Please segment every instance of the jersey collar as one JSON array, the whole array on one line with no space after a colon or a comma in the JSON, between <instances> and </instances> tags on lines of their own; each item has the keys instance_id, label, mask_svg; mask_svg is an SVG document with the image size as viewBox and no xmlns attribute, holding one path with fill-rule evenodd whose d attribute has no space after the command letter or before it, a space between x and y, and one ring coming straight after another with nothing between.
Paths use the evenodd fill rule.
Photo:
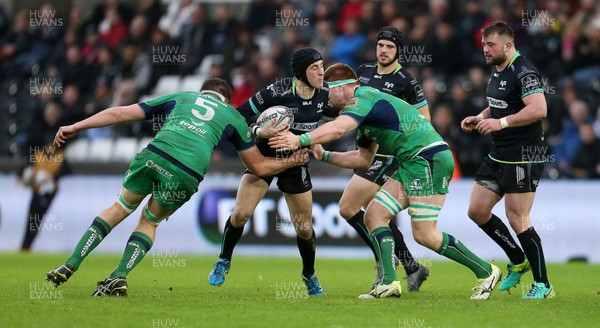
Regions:
<instances>
[{"instance_id":1,"label":"jersey collar","mask_svg":"<svg viewBox=\"0 0 600 328\"><path fill-rule=\"evenodd\" d=\"M520 52L518 51L516 51L516 52L513 56L508 64L504 69L505 70L510 67L517 58L518 57L520 56Z\"/></svg>"}]
</instances>

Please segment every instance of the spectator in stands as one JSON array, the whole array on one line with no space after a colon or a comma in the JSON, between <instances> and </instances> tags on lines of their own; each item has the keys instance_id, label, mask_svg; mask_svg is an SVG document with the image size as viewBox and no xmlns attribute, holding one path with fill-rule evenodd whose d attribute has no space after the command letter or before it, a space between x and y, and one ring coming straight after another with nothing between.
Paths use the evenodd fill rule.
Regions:
<instances>
[{"instance_id":1,"label":"spectator in stands","mask_svg":"<svg viewBox=\"0 0 600 328\"><path fill-rule=\"evenodd\" d=\"M230 75L231 70L235 68L240 68L248 64L257 65L260 57L260 50L257 44L252 39L251 31L249 27L238 25L235 29L235 33L228 43L224 50L223 55L224 70L226 75Z\"/></svg>"},{"instance_id":2,"label":"spectator in stands","mask_svg":"<svg viewBox=\"0 0 600 328\"><path fill-rule=\"evenodd\" d=\"M186 60L181 67L181 74L183 75L192 74L195 69L202 63L206 53L206 41L208 37L207 31L208 25L205 20L204 9L205 8L198 4L192 13L191 20L182 26L181 37L181 52L186 56Z\"/></svg>"},{"instance_id":3,"label":"spectator in stands","mask_svg":"<svg viewBox=\"0 0 600 328\"><path fill-rule=\"evenodd\" d=\"M164 11L161 5L160 0L138 0L137 14L145 17L149 25L148 28L149 31L153 30L158 24L164 12Z\"/></svg>"},{"instance_id":4,"label":"spectator in stands","mask_svg":"<svg viewBox=\"0 0 600 328\"><path fill-rule=\"evenodd\" d=\"M480 28L486 20L487 16L483 11L481 1L473 0L468 0L464 7L464 11L461 12L460 19L458 19L455 31L457 36L460 40L461 50L468 60L470 64L482 63L482 59L479 51L478 44L474 40L475 35L480 35Z\"/></svg>"},{"instance_id":5,"label":"spectator in stands","mask_svg":"<svg viewBox=\"0 0 600 328\"><path fill-rule=\"evenodd\" d=\"M246 26L249 26L252 30L253 34L257 34L268 35L275 24L278 7L277 4L272 1L266 0L252 0L249 5L245 21Z\"/></svg>"},{"instance_id":6,"label":"spectator in stands","mask_svg":"<svg viewBox=\"0 0 600 328\"><path fill-rule=\"evenodd\" d=\"M460 45L459 39L455 37L453 25L448 21L440 21L435 27L433 37L427 42L423 52L414 50L406 53L408 57L418 58L419 62L416 64L427 65L431 65L434 70L436 75L442 79L449 80L453 76L460 73L462 68L461 61L464 60ZM430 64L426 58L419 58L423 54L431 54L431 61Z\"/></svg>"},{"instance_id":7,"label":"spectator in stands","mask_svg":"<svg viewBox=\"0 0 600 328\"><path fill-rule=\"evenodd\" d=\"M214 9L214 20L209 23L207 45L209 54L222 54L227 42L233 34L237 23L231 16L229 4L217 4Z\"/></svg>"},{"instance_id":8,"label":"spectator in stands","mask_svg":"<svg viewBox=\"0 0 600 328\"><path fill-rule=\"evenodd\" d=\"M179 40L183 26L192 20L192 14L198 6L193 0L175 0L170 2L169 3L166 13L162 16L158 24L159 29L165 32L167 32L172 40Z\"/></svg>"},{"instance_id":9,"label":"spectator in stands","mask_svg":"<svg viewBox=\"0 0 600 328\"><path fill-rule=\"evenodd\" d=\"M65 123L72 123L84 119L85 117L84 109L82 103L81 97L81 93L78 85L74 84L67 84L63 86L63 93L61 99L61 110L62 114L61 119Z\"/></svg>"},{"instance_id":10,"label":"spectator in stands","mask_svg":"<svg viewBox=\"0 0 600 328\"><path fill-rule=\"evenodd\" d=\"M574 157L571 165L572 169L572 173L575 178L600 178L600 141L594 132L593 125L588 123L580 124L579 131L582 142Z\"/></svg>"},{"instance_id":11,"label":"spectator in stands","mask_svg":"<svg viewBox=\"0 0 600 328\"><path fill-rule=\"evenodd\" d=\"M58 181L61 175L66 172L63 150L52 146L55 132L61 125L61 110L59 105L53 102L48 102L44 108L42 113L33 121L31 126L27 129L28 133L26 143L28 152L27 163L20 171L18 178L20 182L32 188L33 194L29 205L28 218L23 242L20 251L29 251L39 230L43 230L46 214L58 190Z\"/></svg>"},{"instance_id":12,"label":"spectator in stands","mask_svg":"<svg viewBox=\"0 0 600 328\"><path fill-rule=\"evenodd\" d=\"M63 85L70 84L77 85L81 92L86 93L91 89L91 85L94 80L89 78L95 75L92 67L85 64L82 59L81 54L81 49L76 45L67 46L65 57L59 59L60 61L54 64L50 69L50 71L56 70L57 76L62 82Z\"/></svg>"},{"instance_id":13,"label":"spectator in stands","mask_svg":"<svg viewBox=\"0 0 600 328\"><path fill-rule=\"evenodd\" d=\"M100 34L100 39L104 41L112 49L117 49L123 42L126 38L128 34L127 24L124 19L121 18L117 9L113 7L106 8L106 10L104 18L98 26L99 36Z\"/></svg>"},{"instance_id":14,"label":"spectator in stands","mask_svg":"<svg viewBox=\"0 0 600 328\"><path fill-rule=\"evenodd\" d=\"M564 173L568 173L569 169L577 151L582 142L579 131L581 126L585 123L590 123L592 119L589 114L588 106L584 101L576 100L570 104L569 109L570 120L563 126L558 143L554 147L553 152L555 164L559 170Z\"/></svg>"},{"instance_id":15,"label":"spectator in stands","mask_svg":"<svg viewBox=\"0 0 600 328\"><path fill-rule=\"evenodd\" d=\"M316 24L315 30L315 34L311 41L310 46L322 54L322 55L325 60L324 66L328 66L327 62L330 57L330 50L336 40L336 36L331 22L324 20L319 20Z\"/></svg>"},{"instance_id":16,"label":"spectator in stands","mask_svg":"<svg viewBox=\"0 0 600 328\"><path fill-rule=\"evenodd\" d=\"M134 15L133 9L127 4L123 3L119 0L102 0L102 4L98 4L93 10L90 20L90 24L91 24L99 30L102 22L106 17L107 10L113 10L117 12L118 16L124 20L125 26L130 22Z\"/></svg>"},{"instance_id":17,"label":"spectator in stands","mask_svg":"<svg viewBox=\"0 0 600 328\"><path fill-rule=\"evenodd\" d=\"M357 20L352 18L350 18L345 21L343 34L338 37L332 46L330 53L331 59L347 64L354 69L358 68L358 64L356 54L363 46L367 40L366 35L359 31L359 24Z\"/></svg>"}]
</instances>

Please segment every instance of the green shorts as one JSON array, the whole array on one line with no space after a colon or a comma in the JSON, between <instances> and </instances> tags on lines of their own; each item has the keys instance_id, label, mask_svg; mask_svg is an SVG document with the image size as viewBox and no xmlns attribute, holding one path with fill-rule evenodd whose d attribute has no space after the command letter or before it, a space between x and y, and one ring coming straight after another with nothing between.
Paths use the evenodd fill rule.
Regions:
<instances>
[{"instance_id":1,"label":"green shorts","mask_svg":"<svg viewBox=\"0 0 600 328\"><path fill-rule=\"evenodd\" d=\"M409 160L401 163L399 170L395 172L392 178L402 183L406 190L409 196L428 196L448 193L448 187L453 174L454 166L454 159L452 154L446 145L443 145L426 150Z\"/></svg>"},{"instance_id":2,"label":"green shorts","mask_svg":"<svg viewBox=\"0 0 600 328\"><path fill-rule=\"evenodd\" d=\"M137 154L127 170L122 186L126 189L142 195L152 194L160 206L166 209L177 209L190 199L193 194L198 191L199 180L189 174L159 155L144 148L140 153Z\"/></svg>"}]
</instances>

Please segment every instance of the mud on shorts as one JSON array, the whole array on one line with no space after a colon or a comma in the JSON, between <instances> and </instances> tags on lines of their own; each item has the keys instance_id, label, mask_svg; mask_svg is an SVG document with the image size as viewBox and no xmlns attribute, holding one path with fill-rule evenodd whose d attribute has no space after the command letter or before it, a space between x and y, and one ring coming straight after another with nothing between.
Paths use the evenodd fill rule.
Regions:
<instances>
[{"instance_id":1,"label":"mud on shorts","mask_svg":"<svg viewBox=\"0 0 600 328\"><path fill-rule=\"evenodd\" d=\"M142 195L152 194L160 206L166 209L177 209L190 199L197 190L202 177L193 172L189 172L179 167L171 161L156 153L146 148L135 156L126 173L122 186L126 189ZM180 166L183 164L177 162Z\"/></svg>"}]
</instances>

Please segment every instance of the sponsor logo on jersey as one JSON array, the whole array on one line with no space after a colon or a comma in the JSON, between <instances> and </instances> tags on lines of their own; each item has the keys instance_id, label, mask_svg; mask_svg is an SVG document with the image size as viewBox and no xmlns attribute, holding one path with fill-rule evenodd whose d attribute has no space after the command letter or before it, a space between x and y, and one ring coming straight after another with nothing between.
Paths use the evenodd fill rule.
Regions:
<instances>
[{"instance_id":1,"label":"sponsor logo on jersey","mask_svg":"<svg viewBox=\"0 0 600 328\"><path fill-rule=\"evenodd\" d=\"M264 104L264 100L259 90L255 95L255 97L259 105L260 103L260 105Z\"/></svg>"},{"instance_id":2,"label":"sponsor logo on jersey","mask_svg":"<svg viewBox=\"0 0 600 328\"><path fill-rule=\"evenodd\" d=\"M372 78L378 79L382 79L382 76L380 75L374 75L374 77Z\"/></svg>"},{"instance_id":3,"label":"sponsor logo on jersey","mask_svg":"<svg viewBox=\"0 0 600 328\"><path fill-rule=\"evenodd\" d=\"M301 122L295 122L292 127L291 129L293 130L304 131L311 131L317 128L318 122L309 122L305 123Z\"/></svg>"},{"instance_id":4,"label":"sponsor logo on jersey","mask_svg":"<svg viewBox=\"0 0 600 328\"><path fill-rule=\"evenodd\" d=\"M179 125L194 133L203 138L207 131L191 123L181 120L179 123Z\"/></svg>"},{"instance_id":5,"label":"sponsor logo on jersey","mask_svg":"<svg viewBox=\"0 0 600 328\"><path fill-rule=\"evenodd\" d=\"M362 76L360 76L359 80L360 84L367 84L370 80L370 78Z\"/></svg>"},{"instance_id":6,"label":"sponsor logo on jersey","mask_svg":"<svg viewBox=\"0 0 600 328\"><path fill-rule=\"evenodd\" d=\"M508 104L503 100L496 99L492 97L487 97L487 100L490 107L501 108L503 109L508 107Z\"/></svg>"},{"instance_id":7,"label":"sponsor logo on jersey","mask_svg":"<svg viewBox=\"0 0 600 328\"><path fill-rule=\"evenodd\" d=\"M500 82L499 90L506 90L505 87L507 83L506 81L502 80Z\"/></svg>"},{"instance_id":8,"label":"sponsor logo on jersey","mask_svg":"<svg viewBox=\"0 0 600 328\"><path fill-rule=\"evenodd\" d=\"M155 163L151 160L147 160L145 164L145 166L154 170L165 177L170 180L173 176L173 173L170 172L159 165Z\"/></svg>"},{"instance_id":9,"label":"sponsor logo on jersey","mask_svg":"<svg viewBox=\"0 0 600 328\"><path fill-rule=\"evenodd\" d=\"M312 101L303 101L302 104L303 106L312 105Z\"/></svg>"},{"instance_id":10,"label":"sponsor logo on jersey","mask_svg":"<svg viewBox=\"0 0 600 328\"><path fill-rule=\"evenodd\" d=\"M394 87L394 83L386 82L384 83L385 87L385 88L392 89Z\"/></svg>"},{"instance_id":11,"label":"sponsor logo on jersey","mask_svg":"<svg viewBox=\"0 0 600 328\"><path fill-rule=\"evenodd\" d=\"M409 188L411 190L422 190L423 188L422 184L420 179L415 179L410 183Z\"/></svg>"}]
</instances>

